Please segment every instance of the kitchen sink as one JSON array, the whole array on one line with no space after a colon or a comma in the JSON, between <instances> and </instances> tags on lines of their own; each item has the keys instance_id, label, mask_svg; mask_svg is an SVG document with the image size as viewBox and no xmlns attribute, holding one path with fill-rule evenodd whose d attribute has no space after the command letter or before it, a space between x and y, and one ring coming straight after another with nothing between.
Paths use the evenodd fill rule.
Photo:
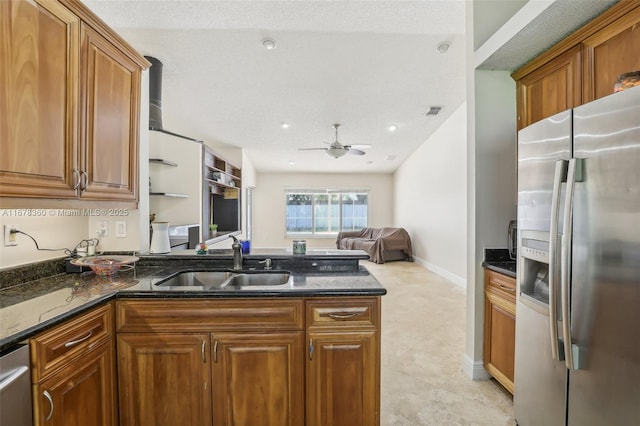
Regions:
<instances>
[{"instance_id":1,"label":"kitchen sink","mask_svg":"<svg viewBox=\"0 0 640 426\"><path fill-rule=\"evenodd\" d=\"M285 271L259 271L243 272L221 271L192 271L179 273L165 281L156 285L163 287L201 287L215 289L220 289L229 286L239 287L244 286L264 286L283 285L290 281L290 273Z\"/></svg>"},{"instance_id":2,"label":"kitchen sink","mask_svg":"<svg viewBox=\"0 0 640 426\"><path fill-rule=\"evenodd\" d=\"M290 273L280 271L278 272L258 272L242 273L232 276L229 281L228 285L233 286L269 286L286 284L290 278Z\"/></svg>"},{"instance_id":3,"label":"kitchen sink","mask_svg":"<svg viewBox=\"0 0 640 426\"><path fill-rule=\"evenodd\" d=\"M205 287L215 287L220 288L224 286L230 277L234 276L235 273L227 271L200 271L196 272L182 272L165 281L158 284L158 286L169 287L182 287L186 286Z\"/></svg>"}]
</instances>

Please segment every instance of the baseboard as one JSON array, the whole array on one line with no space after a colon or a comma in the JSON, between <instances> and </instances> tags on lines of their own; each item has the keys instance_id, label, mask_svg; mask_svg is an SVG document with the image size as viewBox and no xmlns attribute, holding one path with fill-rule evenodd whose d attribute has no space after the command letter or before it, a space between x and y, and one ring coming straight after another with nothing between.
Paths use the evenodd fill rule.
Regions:
<instances>
[{"instance_id":1,"label":"baseboard","mask_svg":"<svg viewBox=\"0 0 640 426\"><path fill-rule=\"evenodd\" d=\"M463 371L467 376L473 380L488 380L491 376L484 367L483 360L475 361L466 354L464 354L463 363Z\"/></svg>"},{"instance_id":2,"label":"baseboard","mask_svg":"<svg viewBox=\"0 0 640 426\"><path fill-rule=\"evenodd\" d=\"M465 290L466 290L467 286L467 281L463 278L444 269L433 264L418 257L414 256L414 262L439 275L445 278L453 283L457 286Z\"/></svg>"}]
</instances>

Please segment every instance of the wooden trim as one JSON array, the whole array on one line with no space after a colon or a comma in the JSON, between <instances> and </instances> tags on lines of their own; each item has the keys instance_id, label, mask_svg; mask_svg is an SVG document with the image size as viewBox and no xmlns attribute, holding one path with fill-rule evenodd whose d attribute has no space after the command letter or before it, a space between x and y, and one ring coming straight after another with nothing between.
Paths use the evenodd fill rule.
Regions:
<instances>
[{"instance_id":1,"label":"wooden trim","mask_svg":"<svg viewBox=\"0 0 640 426\"><path fill-rule=\"evenodd\" d=\"M514 383L505 375L501 371L495 367L490 362L485 365L486 370L500 383L513 395L514 393Z\"/></svg>"},{"instance_id":2,"label":"wooden trim","mask_svg":"<svg viewBox=\"0 0 640 426\"><path fill-rule=\"evenodd\" d=\"M636 8L640 7L640 0L622 0L576 31L511 74L511 77L515 80L519 80L533 71L562 54L566 51L579 44L584 40L603 28L619 19Z\"/></svg>"},{"instance_id":3,"label":"wooden trim","mask_svg":"<svg viewBox=\"0 0 640 426\"><path fill-rule=\"evenodd\" d=\"M97 31L112 44L119 46L120 50L124 53L142 69L148 69L152 64L141 54L120 36L102 20L96 15L86 6L78 0L58 0L63 4L81 18L81 20L90 25L93 29Z\"/></svg>"}]
</instances>

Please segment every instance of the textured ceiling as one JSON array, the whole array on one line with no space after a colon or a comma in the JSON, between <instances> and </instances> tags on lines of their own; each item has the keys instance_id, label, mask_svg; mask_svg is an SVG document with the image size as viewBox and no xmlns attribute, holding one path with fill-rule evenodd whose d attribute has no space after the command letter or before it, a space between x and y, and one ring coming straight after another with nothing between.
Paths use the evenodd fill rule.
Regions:
<instances>
[{"instance_id":1,"label":"textured ceiling","mask_svg":"<svg viewBox=\"0 0 640 426\"><path fill-rule=\"evenodd\" d=\"M111 1L88 0L84 3L143 54L153 56L163 62L163 128L202 140L214 146L221 143L244 148L258 171L363 172L392 172L465 101L464 2L460 0L422 1ZM298 151L298 148L322 147L334 139L332 123L342 123L339 140L344 144L371 144L365 156L348 155L335 160L321 151ZM260 43L267 36L277 41L277 49L266 51ZM439 116L427 118L424 114L431 105L444 106ZM437 53L436 48L445 39L452 43L447 54ZM391 134L386 127L396 124L399 129ZM291 124L286 130L281 127L282 121Z\"/></svg>"},{"instance_id":2,"label":"textured ceiling","mask_svg":"<svg viewBox=\"0 0 640 426\"><path fill-rule=\"evenodd\" d=\"M168 130L202 140L213 146L224 144L243 148L258 171L325 172L392 172L446 120L465 101L465 0L339 0L233 0L229 1L157 0L83 0L91 9L142 53L158 58L164 65L163 92L163 126ZM612 5L617 0L555 0L549 7L481 64L480 69L515 70ZM526 0L474 0L474 32L478 40L485 39L524 4ZM340 140L343 144L371 144L365 156L348 155L335 160L321 151L298 151L298 148L322 147L334 139L332 123L341 123ZM277 49L266 51L260 43L267 36L277 41ZM437 117L424 117L429 106L444 106ZM452 42L447 54L437 53L436 46L444 40ZM386 129L391 123L399 127L393 134ZM279 126L284 122L291 124L287 130Z\"/></svg>"}]
</instances>

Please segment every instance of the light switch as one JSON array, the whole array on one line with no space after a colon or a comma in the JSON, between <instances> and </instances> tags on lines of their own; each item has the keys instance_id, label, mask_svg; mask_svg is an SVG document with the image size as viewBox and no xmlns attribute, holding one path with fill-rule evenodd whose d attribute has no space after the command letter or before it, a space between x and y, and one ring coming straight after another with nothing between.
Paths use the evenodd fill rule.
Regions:
<instances>
[{"instance_id":1,"label":"light switch","mask_svg":"<svg viewBox=\"0 0 640 426\"><path fill-rule=\"evenodd\" d=\"M127 235L126 221L116 221L115 224L115 237L118 238L125 238Z\"/></svg>"}]
</instances>

